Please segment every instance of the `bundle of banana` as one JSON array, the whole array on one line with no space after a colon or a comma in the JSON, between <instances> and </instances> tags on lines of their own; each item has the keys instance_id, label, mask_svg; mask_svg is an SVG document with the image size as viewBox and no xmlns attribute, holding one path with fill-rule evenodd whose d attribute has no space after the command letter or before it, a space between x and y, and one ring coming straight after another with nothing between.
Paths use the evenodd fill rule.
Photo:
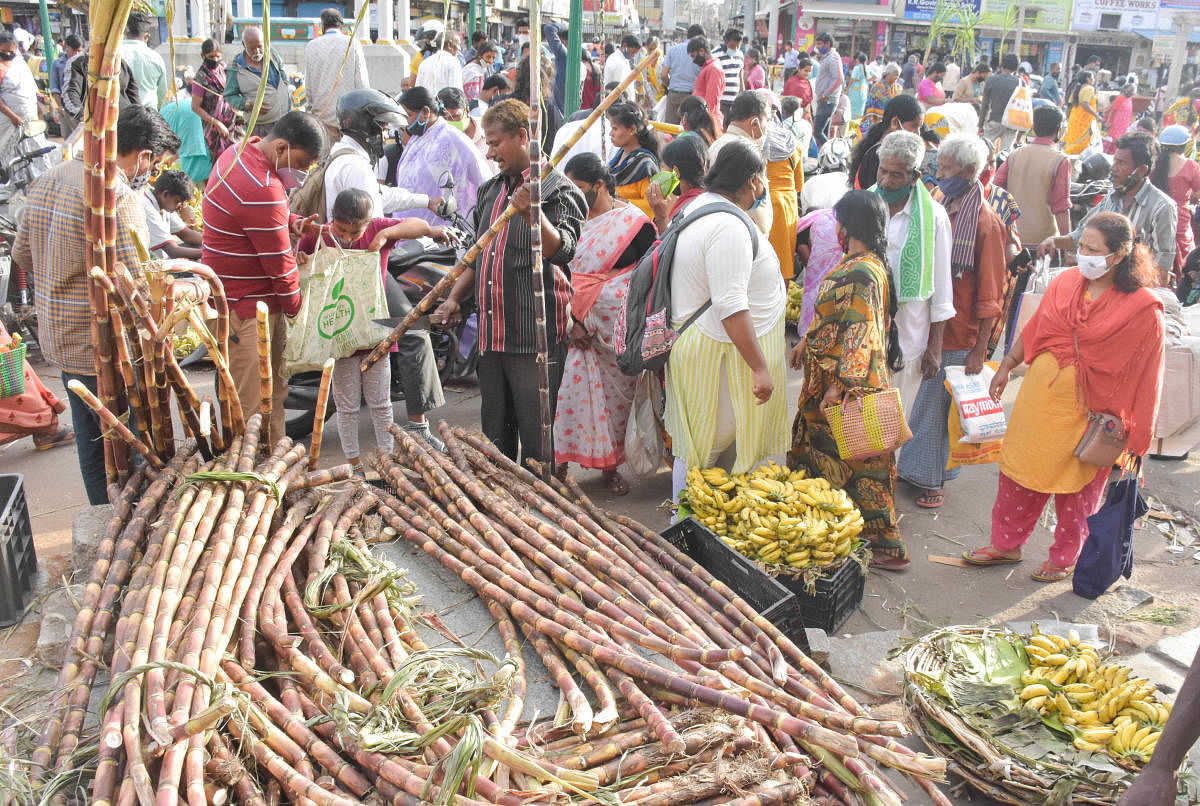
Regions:
<instances>
[{"instance_id":1,"label":"bundle of banana","mask_svg":"<svg viewBox=\"0 0 1200 806\"><path fill-rule=\"evenodd\" d=\"M800 319L802 303L803 289L802 285L794 281L789 281L785 310L785 319L789 322L796 322Z\"/></svg>"},{"instance_id":2,"label":"bundle of banana","mask_svg":"<svg viewBox=\"0 0 1200 806\"><path fill-rule=\"evenodd\" d=\"M1152 754L1170 711L1170 705L1159 701L1155 685L1144 679L1131 677L1131 668L1114 664L1101 664L1095 648L1081 641L1073 629L1067 638L1039 633L1036 628L1025 648L1032 667L1022 675L1021 701L1045 717L1055 714L1074 736L1074 746L1081 750L1107 753L1115 759L1136 765L1144 764Z\"/></svg>"},{"instance_id":3,"label":"bundle of banana","mask_svg":"<svg viewBox=\"0 0 1200 806\"><path fill-rule=\"evenodd\" d=\"M768 462L751 472L731 476L722 468L690 469L687 476L686 501L697 519L714 531L729 546L744 556L768 564L803 568L830 564L849 555L863 527L863 517L843 489L835 489L823 478L806 478L802 471L791 471L773 462Z\"/></svg>"}]
</instances>

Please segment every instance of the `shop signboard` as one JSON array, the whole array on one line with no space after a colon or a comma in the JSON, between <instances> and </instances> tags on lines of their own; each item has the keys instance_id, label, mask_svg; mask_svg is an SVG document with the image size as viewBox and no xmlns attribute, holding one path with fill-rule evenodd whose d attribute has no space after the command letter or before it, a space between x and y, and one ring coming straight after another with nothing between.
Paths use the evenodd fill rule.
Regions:
<instances>
[{"instance_id":1,"label":"shop signboard","mask_svg":"<svg viewBox=\"0 0 1200 806\"><path fill-rule=\"evenodd\" d=\"M928 21L933 21L938 4L938 0L904 0L904 10L903 15L905 20ZM962 0L962 4L970 11L976 14L980 13L982 0Z\"/></svg>"},{"instance_id":2,"label":"shop signboard","mask_svg":"<svg viewBox=\"0 0 1200 806\"><path fill-rule=\"evenodd\" d=\"M1038 2L1025 4L1025 27L1035 29L1061 30L1066 31L1071 27L1072 13L1072 0L1038 0ZM1007 0L987 0L981 16L981 23L989 27L1004 28L1007 14L1012 3ZM1076 7L1081 3L1089 0L1076 0ZM1093 0L1103 4L1109 0Z\"/></svg>"},{"instance_id":3,"label":"shop signboard","mask_svg":"<svg viewBox=\"0 0 1200 806\"><path fill-rule=\"evenodd\" d=\"M1075 0L1073 16L1073 29L1081 31L1125 31L1157 29L1158 12L1161 0Z\"/></svg>"},{"instance_id":4,"label":"shop signboard","mask_svg":"<svg viewBox=\"0 0 1200 806\"><path fill-rule=\"evenodd\" d=\"M1162 10L1200 12L1200 0L1160 0L1159 7Z\"/></svg>"}]
</instances>

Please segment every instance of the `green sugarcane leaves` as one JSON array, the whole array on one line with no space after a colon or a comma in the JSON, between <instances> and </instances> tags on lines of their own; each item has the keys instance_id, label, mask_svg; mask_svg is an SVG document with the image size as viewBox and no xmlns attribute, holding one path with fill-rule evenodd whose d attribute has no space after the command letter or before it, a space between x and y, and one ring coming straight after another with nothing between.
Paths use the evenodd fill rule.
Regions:
<instances>
[{"instance_id":1,"label":"green sugarcane leaves","mask_svg":"<svg viewBox=\"0 0 1200 806\"><path fill-rule=\"evenodd\" d=\"M239 482L253 482L262 484L268 487L275 499L277 504L282 504L284 489L278 484L261 473L255 472L221 471L198 471L185 477L182 483L176 492L176 498L188 485L212 481L232 483Z\"/></svg>"}]
</instances>

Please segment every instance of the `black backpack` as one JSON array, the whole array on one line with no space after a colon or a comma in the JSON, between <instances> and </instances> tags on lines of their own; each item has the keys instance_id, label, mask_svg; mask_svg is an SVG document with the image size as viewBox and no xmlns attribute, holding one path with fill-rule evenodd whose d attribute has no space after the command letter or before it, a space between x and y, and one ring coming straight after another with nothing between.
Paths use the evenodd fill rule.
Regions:
<instances>
[{"instance_id":1,"label":"black backpack","mask_svg":"<svg viewBox=\"0 0 1200 806\"><path fill-rule=\"evenodd\" d=\"M694 221L711 213L726 212L737 216L750 232L755 258L759 247L757 228L743 210L728 202L712 202L684 216L677 216L663 234L643 256L632 272L625 304L619 313L615 328L618 367L625 375L636 376L644 370L659 370L665 365L674 341L712 306L710 298L676 331L671 326L671 276L675 250L680 233Z\"/></svg>"}]
</instances>

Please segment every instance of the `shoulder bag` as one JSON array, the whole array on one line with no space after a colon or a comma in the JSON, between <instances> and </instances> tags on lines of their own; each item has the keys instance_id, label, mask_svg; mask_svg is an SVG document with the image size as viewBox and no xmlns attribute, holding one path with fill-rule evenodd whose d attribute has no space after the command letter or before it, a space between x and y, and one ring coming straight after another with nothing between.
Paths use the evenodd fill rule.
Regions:
<instances>
[{"instance_id":1,"label":"shoulder bag","mask_svg":"<svg viewBox=\"0 0 1200 806\"><path fill-rule=\"evenodd\" d=\"M1104 468L1111 468L1125 451L1128 436L1126 427L1121 417L1106 413L1094 411L1091 407L1083 372L1084 368L1078 344L1078 338L1076 333L1075 344L1079 382L1083 387L1085 403L1088 407L1088 425L1073 454L1082 462Z\"/></svg>"}]
</instances>

